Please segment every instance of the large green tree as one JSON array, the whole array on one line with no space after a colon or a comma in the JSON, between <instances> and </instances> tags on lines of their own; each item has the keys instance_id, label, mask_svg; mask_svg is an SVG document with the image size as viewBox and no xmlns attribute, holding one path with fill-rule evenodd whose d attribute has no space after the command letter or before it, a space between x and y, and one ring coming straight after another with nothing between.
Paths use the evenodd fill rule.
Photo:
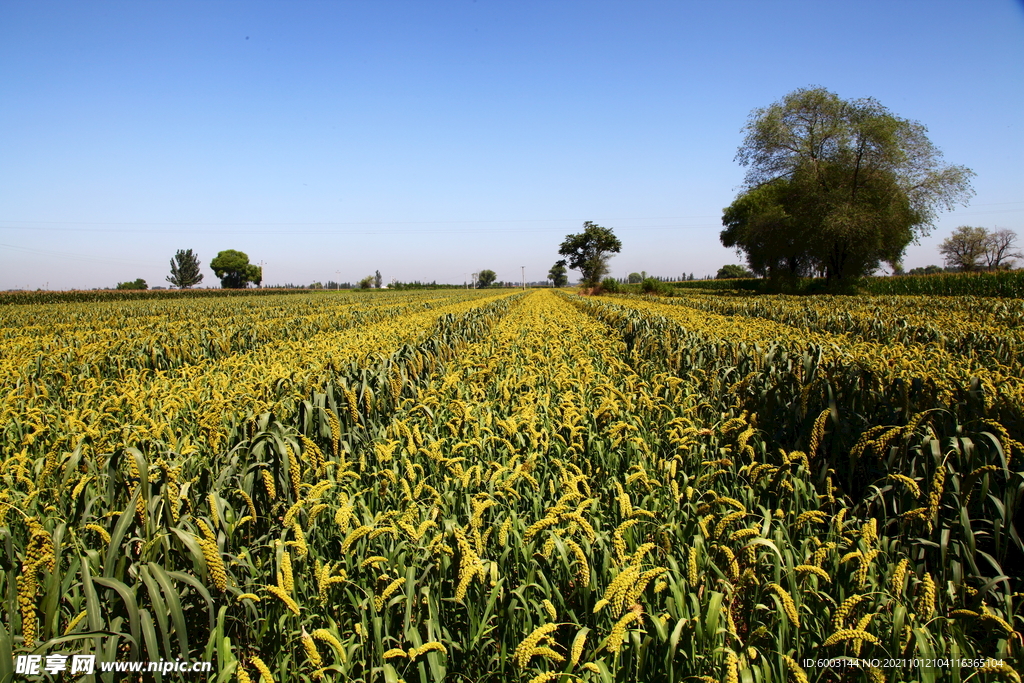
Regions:
<instances>
[{"instance_id":1,"label":"large green tree","mask_svg":"<svg viewBox=\"0 0 1024 683\"><path fill-rule=\"evenodd\" d=\"M192 250L178 250L170 262L171 275L165 278L171 285L182 289L189 288L202 282L203 276L200 270L200 262Z\"/></svg>"},{"instance_id":2,"label":"large green tree","mask_svg":"<svg viewBox=\"0 0 1024 683\"><path fill-rule=\"evenodd\" d=\"M966 202L973 194L969 182L974 173L965 167L944 165L941 153L926 136L927 129L920 123L897 117L874 99L845 100L822 88L798 89L772 105L752 112L745 128L746 136L735 159L748 168L744 189L723 215L722 243L746 254L751 270L760 275L820 273L839 281L873 272L882 263L898 263L910 243L930 230L940 209Z\"/></svg>"},{"instance_id":3,"label":"large green tree","mask_svg":"<svg viewBox=\"0 0 1024 683\"><path fill-rule=\"evenodd\" d=\"M566 262L563 258L554 264L549 271L548 278L552 281L553 287L558 288L564 287L568 284L568 280Z\"/></svg>"},{"instance_id":4,"label":"large green tree","mask_svg":"<svg viewBox=\"0 0 1024 683\"><path fill-rule=\"evenodd\" d=\"M608 261L612 254L621 252L621 242L614 234L611 229L599 226L589 220L583 224L583 233L569 234L560 246L559 254L566 257L569 268L579 270L582 276L582 284L586 287L595 287L609 271Z\"/></svg>"},{"instance_id":5,"label":"large green tree","mask_svg":"<svg viewBox=\"0 0 1024 683\"><path fill-rule=\"evenodd\" d=\"M778 179L746 191L724 210L722 221L726 228L720 235L723 245L746 254L747 263L755 274L762 276L768 275L803 276L811 273L813 258L806 242L807 238L805 227L790 213L796 201L794 184L786 179Z\"/></svg>"},{"instance_id":6,"label":"large green tree","mask_svg":"<svg viewBox=\"0 0 1024 683\"><path fill-rule=\"evenodd\" d=\"M251 283L260 285L262 273L260 266L250 264L248 254L235 250L226 250L220 252L210 263L211 268L220 280L223 288L245 288Z\"/></svg>"},{"instance_id":7,"label":"large green tree","mask_svg":"<svg viewBox=\"0 0 1024 683\"><path fill-rule=\"evenodd\" d=\"M975 271L983 268L988 232L984 227L960 226L952 235L944 240L939 249L945 258L945 263L949 267L964 271Z\"/></svg>"},{"instance_id":8,"label":"large green tree","mask_svg":"<svg viewBox=\"0 0 1024 683\"><path fill-rule=\"evenodd\" d=\"M496 275L495 271L488 269L483 269L478 274L478 278L477 287L482 288L486 288L492 285L496 279Z\"/></svg>"}]
</instances>

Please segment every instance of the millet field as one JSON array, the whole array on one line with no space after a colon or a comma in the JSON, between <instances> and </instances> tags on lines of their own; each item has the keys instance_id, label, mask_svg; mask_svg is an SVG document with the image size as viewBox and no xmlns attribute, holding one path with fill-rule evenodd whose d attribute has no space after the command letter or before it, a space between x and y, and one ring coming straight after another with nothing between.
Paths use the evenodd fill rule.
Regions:
<instances>
[{"instance_id":1,"label":"millet field","mask_svg":"<svg viewBox=\"0 0 1024 683\"><path fill-rule=\"evenodd\" d=\"M25 680L12 667L18 654L95 654L99 660L212 661L211 682L621 682L828 683L844 681L1020 681L1024 549L1019 533L1024 471L1024 310L1020 299L896 296L786 297L689 290L677 297L580 296L568 291L449 290L437 291L166 298L0 305L0 681ZM145 674L146 680L185 680L179 675ZM126 680L108 671L95 680Z\"/></svg>"}]
</instances>

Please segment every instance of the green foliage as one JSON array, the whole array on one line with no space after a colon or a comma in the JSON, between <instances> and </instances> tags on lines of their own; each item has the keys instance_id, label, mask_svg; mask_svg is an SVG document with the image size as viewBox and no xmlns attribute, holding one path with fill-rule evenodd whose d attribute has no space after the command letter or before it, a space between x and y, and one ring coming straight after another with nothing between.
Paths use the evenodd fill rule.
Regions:
<instances>
[{"instance_id":1,"label":"green foliage","mask_svg":"<svg viewBox=\"0 0 1024 683\"><path fill-rule=\"evenodd\" d=\"M881 263L898 263L907 245L932 227L939 207L950 208L972 196L969 182L974 173L964 167L941 165L941 153L929 142L922 124L897 117L872 98L846 101L822 88L798 89L770 107L753 111L746 127L747 135L735 158L748 169L745 189L723 213L722 244L746 253L750 267L758 275L804 276L818 271L832 280L848 280L873 273Z\"/></svg>"},{"instance_id":2,"label":"green foliage","mask_svg":"<svg viewBox=\"0 0 1024 683\"><path fill-rule=\"evenodd\" d=\"M718 271L715 277L719 279L752 278L753 274L746 268L740 265L723 265Z\"/></svg>"},{"instance_id":3,"label":"green foliage","mask_svg":"<svg viewBox=\"0 0 1024 683\"><path fill-rule=\"evenodd\" d=\"M773 280L757 279L701 280L672 283L676 291L704 290L714 291L733 290L751 293L800 295L831 294L917 295L942 296L972 296L1014 298L1024 298L1024 270L968 273L947 273L940 270L934 274L911 274L900 276L862 278L849 283L838 286L822 278L804 278Z\"/></svg>"},{"instance_id":4,"label":"green foliage","mask_svg":"<svg viewBox=\"0 0 1024 683\"><path fill-rule=\"evenodd\" d=\"M380 289L382 286L382 277L380 271L376 269L373 280L373 284L374 288Z\"/></svg>"},{"instance_id":5,"label":"green foliage","mask_svg":"<svg viewBox=\"0 0 1024 683\"><path fill-rule=\"evenodd\" d=\"M640 273L632 272L634 273L630 273L627 279L628 284L639 284L643 279Z\"/></svg>"},{"instance_id":6,"label":"green foliage","mask_svg":"<svg viewBox=\"0 0 1024 683\"><path fill-rule=\"evenodd\" d=\"M367 290L373 288L374 282L374 275L368 275L359 281L358 284L359 289Z\"/></svg>"},{"instance_id":7,"label":"green foliage","mask_svg":"<svg viewBox=\"0 0 1024 683\"><path fill-rule=\"evenodd\" d=\"M479 271L477 286L479 288L485 288L490 286L496 281L496 274L493 270L486 269Z\"/></svg>"},{"instance_id":8,"label":"green foliage","mask_svg":"<svg viewBox=\"0 0 1024 683\"><path fill-rule=\"evenodd\" d=\"M1024 258L1020 252L1014 250L1016 246L1016 233L1006 229L990 232L983 227L960 226L940 245L939 250L944 256L947 267L966 272L985 270L1009 270L1015 258Z\"/></svg>"},{"instance_id":9,"label":"green foliage","mask_svg":"<svg viewBox=\"0 0 1024 683\"><path fill-rule=\"evenodd\" d=\"M620 290L620 286L617 280L612 277L607 277L601 282L597 293L618 293Z\"/></svg>"},{"instance_id":10,"label":"green foliage","mask_svg":"<svg viewBox=\"0 0 1024 683\"><path fill-rule=\"evenodd\" d=\"M444 284L439 284L435 281L428 283L417 281L404 283L397 281L389 285L389 290L396 291L419 290L464 289L465 285L460 284L456 285Z\"/></svg>"},{"instance_id":11,"label":"green foliage","mask_svg":"<svg viewBox=\"0 0 1024 683\"><path fill-rule=\"evenodd\" d=\"M621 242L614 234L611 229L599 226L590 221L586 221L583 226L584 230L582 233L568 235L560 246L559 254L566 257L569 268L579 270L582 275L582 284L586 287L595 287L609 272L608 260L613 253L619 253L622 247Z\"/></svg>"},{"instance_id":12,"label":"green foliage","mask_svg":"<svg viewBox=\"0 0 1024 683\"><path fill-rule=\"evenodd\" d=\"M139 278L134 281L117 283L116 289L121 290L147 290L148 286L145 280L141 278Z\"/></svg>"},{"instance_id":13,"label":"green foliage","mask_svg":"<svg viewBox=\"0 0 1024 683\"><path fill-rule=\"evenodd\" d=\"M673 287L678 290L701 290L718 291L731 290L746 293L805 295L828 293L853 293L860 281L849 283L829 283L825 278L777 278L773 279L753 278L736 278L687 281L674 283Z\"/></svg>"},{"instance_id":14,"label":"green foliage","mask_svg":"<svg viewBox=\"0 0 1024 683\"><path fill-rule=\"evenodd\" d=\"M673 283L673 287L678 290L714 290L718 291L729 290L741 290L749 292L755 292L760 290L765 280L754 278L750 279L730 279L722 280L718 279L706 280L690 280Z\"/></svg>"},{"instance_id":15,"label":"green foliage","mask_svg":"<svg viewBox=\"0 0 1024 683\"><path fill-rule=\"evenodd\" d=\"M939 248L940 253L944 255L946 266L968 272L982 269L986 247L987 229L980 227L960 226L951 236L945 239Z\"/></svg>"},{"instance_id":16,"label":"green foliage","mask_svg":"<svg viewBox=\"0 0 1024 683\"><path fill-rule=\"evenodd\" d=\"M936 265L931 265L924 267L917 267L912 269L906 274L911 275L929 275L938 274L943 272L943 268Z\"/></svg>"},{"instance_id":17,"label":"green foliage","mask_svg":"<svg viewBox=\"0 0 1024 683\"><path fill-rule=\"evenodd\" d=\"M563 259L558 261L553 265L548 274L548 278L553 282L553 287L558 288L565 287L568 283L566 261Z\"/></svg>"},{"instance_id":18,"label":"green foliage","mask_svg":"<svg viewBox=\"0 0 1024 683\"><path fill-rule=\"evenodd\" d=\"M863 282L862 287L865 292L873 294L895 294L941 296L978 296L1024 299L1024 270L1004 271L972 273L968 272L871 278Z\"/></svg>"},{"instance_id":19,"label":"green foliage","mask_svg":"<svg viewBox=\"0 0 1024 683\"><path fill-rule=\"evenodd\" d=\"M762 275L797 277L809 274L813 266L812 256L808 251L806 238L797 221L787 210L787 206L795 203L798 198L798 193L793 183L784 179L746 190L732 204L723 211L722 223L727 227L719 234L723 246L746 253L747 261L754 273Z\"/></svg>"},{"instance_id":20,"label":"green foliage","mask_svg":"<svg viewBox=\"0 0 1024 683\"><path fill-rule=\"evenodd\" d=\"M220 252L210 263L210 267L221 281L222 287L226 289L239 289L246 288L250 283L259 284L262 278L262 271L260 267L249 263L248 254L235 250L226 250Z\"/></svg>"},{"instance_id":21,"label":"green foliage","mask_svg":"<svg viewBox=\"0 0 1024 683\"><path fill-rule=\"evenodd\" d=\"M187 289L201 283L204 277L200 271L200 262L192 250L178 250L170 262L171 274L165 280L172 285L181 289Z\"/></svg>"},{"instance_id":22,"label":"green foliage","mask_svg":"<svg viewBox=\"0 0 1024 683\"><path fill-rule=\"evenodd\" d=\"M672 290L671 286L652 277L646 277L640 284L641 291L646 294L661 295L665 296L671 294Z\"/></svg>"}]
</instances>

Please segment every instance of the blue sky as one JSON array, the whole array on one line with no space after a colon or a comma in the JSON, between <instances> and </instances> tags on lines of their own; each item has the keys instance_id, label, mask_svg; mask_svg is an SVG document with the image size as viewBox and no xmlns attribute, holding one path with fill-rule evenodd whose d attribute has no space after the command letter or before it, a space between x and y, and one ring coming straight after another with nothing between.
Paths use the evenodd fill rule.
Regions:
<instances>
[{"instance_id":1,"label":"blue sky","mask_svg":"<svg viewBox=\"0 0 1024 683\"><path fill-rule=\"evenodd\" d=\"M556 258L559 243L588 219L616 230L624 250L612 260L613 275L709 273L740 259L719 244L721 210L735 198L745 170L733 161L748 114L799 87L821 85L845 98L874 97L900 116L921 121L948 161L976 171L971 206L941 215L933 234L907 250L907 268L941 262L936 245L959 225L1024 229L1024 4L1015 0L846 2L761 0L631 2L472 2L16 2L0 0L0 288L97 288L140 277L159 286L176 249L192 248L203 262L207 286L218 284L207 265L220 249L238 249L264 264L267 283L356 280L379 269L385 279L463 282L466 273L490 267L501 280L542 279Z\"/></svg>"}]
</instances>

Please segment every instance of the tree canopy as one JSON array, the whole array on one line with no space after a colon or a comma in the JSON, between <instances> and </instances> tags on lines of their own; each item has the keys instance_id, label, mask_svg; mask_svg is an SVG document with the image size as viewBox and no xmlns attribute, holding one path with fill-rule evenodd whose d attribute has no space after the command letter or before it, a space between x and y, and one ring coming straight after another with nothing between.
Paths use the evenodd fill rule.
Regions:
<instances>
[{"instance_id":1,"label":"tree canopy","mask_svg":"<svg viewBox=\"0 0 1024 683\"><path fill-rule=\"evenodd\" d=\"M940 245L939 250L944 256L947 267L963 271L996 270L1011 268L1015 258L1024 258L1020 252L1014 250L1016 246L1016 234L1013 230L1003 229L990 232L983 227L960 226Z\"/></svg>"},{"instance_id":2,"label":"tree canopy","mask_svg":"<svg viewBox=\"0 0 1024 683\"><path fill-rule=\"evenodd\" d=\"M178 250L170 262L171 275L165 278L171 285L184 289L200 284L204 278L200 270L200 262L192 250L187 250Z\"/></svg>"},{"instance_id":3,"label":"tree canopy","mask_svg":"<svg viewBox=\"0 0 1024 683\"><path fill-rule=\"evenodd\" d=\"M496 274L493 270L487 269L483 269L478 274L477 287L482 288L488 287L494 283L496 279Z\"/></svg>"},{"instance_id":4,"label":"tree canopy","mask_svg":"<svg viewBox=\"0 0 1024 683\"><path fill-rule=\"evenodd\" d=\"M116 289L121 290L147 290L148 286L145 280L141 278L139 278L134 281L126 282L121 282L117 284Z\"/></svg>"},{"instance_id":5,"label":"tree canopy","mask_svg":"<svg viewBox=\"0 0 1024 683\"><path fill-rule=\"evenodd\" d=\"M609 271L608 261L612 254L621 252L621 242L614 234L611 229L599 226L589 220L583 224L583 233L567 235L560 247L559 254L566 257L569 268L579 270L582 276L582 284L586 287L595 287Z\"/></svg>"},{"instance_id":6,"label":"tree canopy","mask_svg":"<svg viewBox=\"0 0 1024 683\"><path fill-rule=\"evenodd\" d=\"M725 279L748 278L753 277L753 273L740 265L731 264L722 266L718 271L715 277L717 279Z\"/></svg>"},{"instance_id":7,"label":"tree canopy","mask_svg":"<svg viewBox=\"0 0 1024 683\"><path fill-rule=\"evenodd\" d=\"M986 242L986 250L985 255L987 267L992 270L1011 269L1016 259L1024 259L1024 254L1017 250L1017 236L1014 231L1007 229L998 229L989 233Z\"/></svg>"},{"instance_id":8,"label":"tree canopy","mask_svg":"<svg viewBox=\"0 0 1024 683\"><path fill-rule=\"evenodd\" d=\"M974 195L969 185L973 172L962 166L943 165L941 152L928 140L923 124L898 117L872 98L847 101L822 88L798 89L771 106L751 112L736 160L748 168L744 190L723 213L722 243L746 254L749 267L758 275L802 275L821 273L836 281L871 273L882 263L898 264L908 244L930 231L940 208L950 209Z\"/></svg>"},{"instance_id":9,"label":"tree canopy","mask_svg":"<svg viewBox=\"0 0 1024 683\"><path fill-rule=\"evenodd\" d=\"M555 288L560 288L566 286L568 283L566 260L562 259L556 262L549 271L548 276Z\"/></svg>"},{"instance_id":10,"label":"tree canopy","mask_svg":"<svg viewBox=\"0 0 1024 683\"><path fill-rule=\"evenodd\" d=\"M222 287L235 289L247 287L249 283L260 284L262 277L261 267L250 264L248 254L235 250L226 250L220 252L210 263L210 267L221 281Z\"/></svg>"}]
</instances>

